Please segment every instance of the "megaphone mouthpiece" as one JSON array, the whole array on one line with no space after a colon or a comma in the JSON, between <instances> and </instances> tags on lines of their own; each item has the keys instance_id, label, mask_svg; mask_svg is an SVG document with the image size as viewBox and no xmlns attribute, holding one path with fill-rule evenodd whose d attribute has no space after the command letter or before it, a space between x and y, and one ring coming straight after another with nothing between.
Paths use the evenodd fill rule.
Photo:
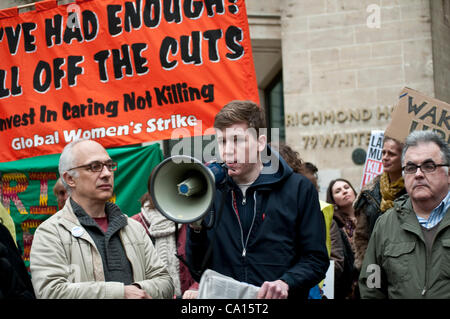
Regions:
<instances>
[{"instance_id":1,"label":"megaphone mouthpiece","mask_svg":"<svg viewBox=\"0 0 450 319\"><path fill-rule=\"evenodd\" d=\"M204 184L201 179L201 178L195 176L188 178L182 182L178 184L177 183L178 193L180 195L187 196L191 196L195 194L197 194L203 191L204 191Z\"/></svg>"},{"instance_id":2,"label":"megaphone mouthpiece","mask_svg":"<svg viewBox=\"0 0 450 319\"><path fill-rule=\"evenodd\" d=\"M209 169L213 173L215 181L216 186L217 186L222 183L226 176L228 167L227 166L225 163L220 164L217 162L212 162L206 164Z\"/></svg>"}]
</instances>

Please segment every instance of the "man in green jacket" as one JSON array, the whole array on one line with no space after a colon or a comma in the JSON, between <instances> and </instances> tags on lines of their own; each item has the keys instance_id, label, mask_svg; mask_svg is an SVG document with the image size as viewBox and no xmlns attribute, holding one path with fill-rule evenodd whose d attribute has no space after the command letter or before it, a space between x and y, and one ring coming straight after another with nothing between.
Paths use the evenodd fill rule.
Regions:
<instances>
[{"instance_id":1,"label":"man in green jacket","mask_svg":"<svg viewBox=\"0 0 450 319\"><path fill-rule=\"evenodd\" d=\"M394 206L379 218L376 223L366 252L359 279L361 298L450 298L450 220L449 175L448 168L450 161L450 150L447 143L432 131L415 131L407 137L402 155L402 167L406 190L408 194L401 197L394 202Z\"/></svg>"}]
</instances>

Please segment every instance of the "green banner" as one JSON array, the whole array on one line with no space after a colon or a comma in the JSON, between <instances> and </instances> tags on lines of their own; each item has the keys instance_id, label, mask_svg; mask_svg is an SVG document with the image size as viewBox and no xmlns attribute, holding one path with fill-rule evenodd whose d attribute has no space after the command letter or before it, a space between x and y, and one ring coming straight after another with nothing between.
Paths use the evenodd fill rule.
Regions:
<instances>
[{"instance_id":1,"label":"green banner","mask_svg":"<svg viewBox=\"0 0 450 319\"><path fill-rule=\"evenodd\" d=\"M2 202L14 221L18 246L23 250L23 257L27 266L29 265L29 254L34 232L37 226L57 211L57 202L52 190L59 176L58 165L60 154L53 154L8 162L0 163L0 172L1 182L0 195ZM107 150L112 159L118 163L118 168L115 174L114 196L111 200L117 204L125 214L132 216L140 211L140 198L147 190L147 182L151 172L156 165L162 161L163 157L159 144L155 144L144 147L128 147L116 148Z\"/></svg>"}]
</instances>

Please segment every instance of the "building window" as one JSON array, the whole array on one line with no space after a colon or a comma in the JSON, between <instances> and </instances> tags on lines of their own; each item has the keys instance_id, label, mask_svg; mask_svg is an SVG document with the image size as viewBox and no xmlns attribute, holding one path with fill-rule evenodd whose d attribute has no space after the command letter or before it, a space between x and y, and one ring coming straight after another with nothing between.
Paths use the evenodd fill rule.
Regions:
<instances>
[{"instance_id":1,"label":"building window","mask_svg":"<svg viewBox=\"0 0 450 319\"><path fill-rule=\"evenodd\" d=\"M285 140L285 133L284 110L283 83L282 80L282 72L280 71L271 82L264 91L266 111L266 118L268 126L268 135L269 141L272 141L272 136L271 128L279 128L279 141L284 142Z\"/></svg>"}]
</instances>

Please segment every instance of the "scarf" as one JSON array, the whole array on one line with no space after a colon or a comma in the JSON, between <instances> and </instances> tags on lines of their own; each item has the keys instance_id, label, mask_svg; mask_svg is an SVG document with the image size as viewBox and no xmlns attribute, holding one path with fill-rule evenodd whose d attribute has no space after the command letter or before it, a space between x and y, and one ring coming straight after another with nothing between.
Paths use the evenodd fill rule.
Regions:
<instances>
[{"instance_id":1,"label":"scarf","mask_svg":"<svg viewBox=\"0 0 450 319\"><path fill-rule=\"evenodd\" d=\"M380 205L381 212L385 212L389 208L393 207L393 202L399 192L401 192L404 188L404 180L402 176L396 181L392 184L389 180L388 174L385 172L383 172L380 179L380 191L382 198Z\"/></svg>"},{"instance_id":2,"label":"scarf","mask_svg":"<svg viewBox=\"0 0 450 319\"><path fill-rule=\"evenodd\" d=\"M180 268L180 264L178 258L176 257L177 251L177 246L175 232L175 223L162 215L158 210L150 208L146 203L141 209L142 216L150 226L148 228L150 234L155 240L154 246L160 259L166 266L169 273L172 278L175 288L175 295L181 295ZM179 227L181 227L180 223Z\"/></svg>"}]
</instances>

